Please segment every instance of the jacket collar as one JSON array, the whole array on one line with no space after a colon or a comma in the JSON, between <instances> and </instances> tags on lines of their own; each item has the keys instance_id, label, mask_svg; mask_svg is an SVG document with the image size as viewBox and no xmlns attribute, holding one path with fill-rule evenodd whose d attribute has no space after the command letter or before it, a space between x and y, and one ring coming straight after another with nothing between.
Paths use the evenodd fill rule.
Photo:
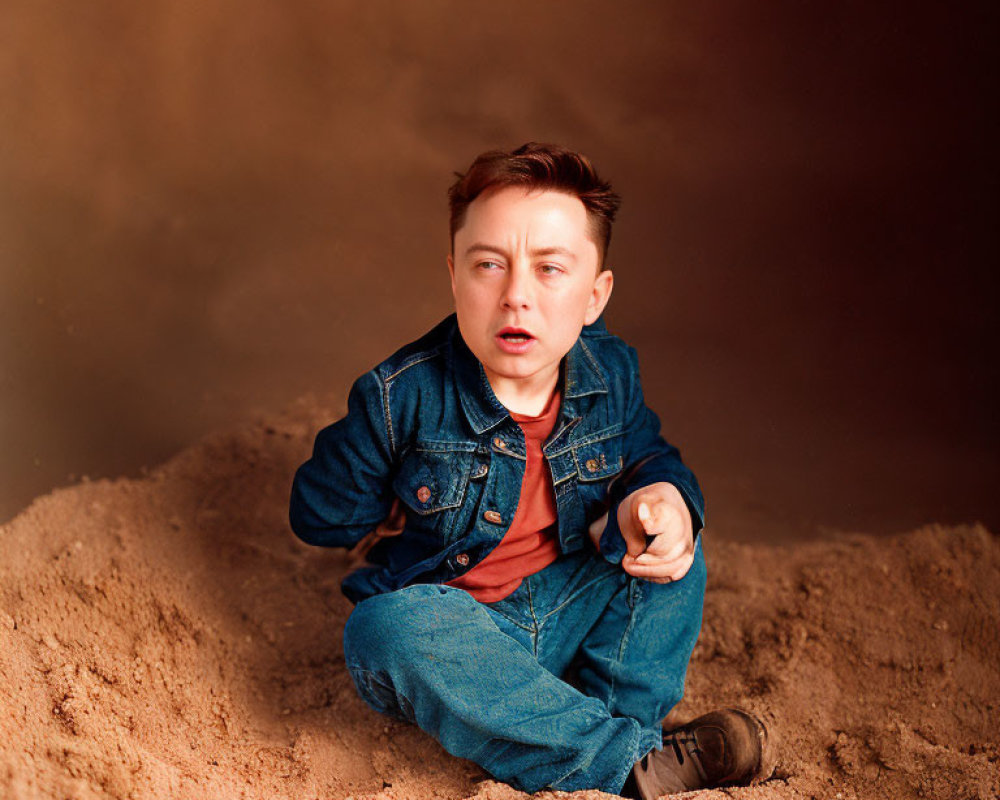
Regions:
<instances>
[{"instance_id":1,"label":"jacket collar","mask_svg":"<svg viewBox=\"0 0 1000 800\"><path fill-rule=\"evenodd\" d=\"M462 407L469 422L475 432L480 434L494 427L509 417L508 411L498 400L489 383L482 365L465 343L457 324L457 316L453 313L450 318L452 322L450 341L455 375ZM594 356L580 335L563 360L563 399L561 415L570 418L577 415L575 399L594 394L607 394L608 387ZM602 317L584 330L606 330Z\"/></svg>"}]
</instances>

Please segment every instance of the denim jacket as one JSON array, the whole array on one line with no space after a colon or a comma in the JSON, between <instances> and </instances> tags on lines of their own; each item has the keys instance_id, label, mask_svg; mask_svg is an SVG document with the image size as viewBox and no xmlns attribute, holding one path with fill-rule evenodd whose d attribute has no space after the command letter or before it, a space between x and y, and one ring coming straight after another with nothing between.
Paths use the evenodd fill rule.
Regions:
<instances>
[{"instance_id":1,"label":"denim jacket","mask_svg":"<svg viewBox=\"0 0 1000 800\"><path fill-rule=\"evenodd\" d=\"M369 565L346 576L341 588L353 602L414 583L445 583L470 570L500 543L515 515L526 463L524 433L494 394L480 362L465 345L453 313L419 339L407 345L357 380L349 393L347 416L318 432L312 457L297 470L292 487L290 518L292 529L306 543L351 548L387 517L395 496L403 502L406 521L402 534L381 539L368 553ZM542 450L552 475L557 510L559 546L563 554L591 546L587 526L610 509L599 550L606 559L617 564L626 551L617 520L617 505L633 490L662 480L675 484L687 503L697 535L704 523L704 501L694 474L682 463L678 450L662 439L658 416L644 405L635 350L608 332L602 318L586 328L562 361L562 399L559 417Z\"/></svg>"}]
</instances>

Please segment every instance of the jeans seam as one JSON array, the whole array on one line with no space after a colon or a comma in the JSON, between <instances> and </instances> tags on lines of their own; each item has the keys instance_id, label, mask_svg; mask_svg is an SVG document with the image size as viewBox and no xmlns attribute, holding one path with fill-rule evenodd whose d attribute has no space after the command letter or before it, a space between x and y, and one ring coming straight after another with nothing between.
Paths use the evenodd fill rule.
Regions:
<instances>
[{"instance_id":1,"label":"jeans seam","mask_svg":"<svg viewBox=\"0 0 1000 800\"><path fill-rule=\"evenodd\" d=\"M629 619L622 634L616 659L610 670L610 683L607 704L610 709L613 705L617 681L617 673L621 667L630 635L636 620L636 610L639 605L639 594L641 590L641 584L637 579L632 578L633 583L630 589L630 593L634 591L634 602L630 604Z\"/></svg>"},{"instance_id":2,"label":"jeans seam","mask_svg":"<svg viewBox=\"0 0 1000 800\"><path fill-rule=\"evenodd\" d=\"M527 632L531 633L535 632L533 628L520 622L509 615L504 613L498 609L494 608L489 609L499 615L517 627Z\"/></svg>"},{"instance_id":3,"label":"jeans seam","mask_svg":"<svg viewBox=\"0 0 1000 800\"><path fill-rule=\"evenodd\" d=\"M627 762L625 768L620 776L616 776L617 792L620 792L628 778L634 766L645 753L639 755L638 751L642 749L643 739L642 727L637 720L631 719L634 725L636 739L632 751L633 755L630 763Z\"/></svg>"},{"instance_id":4,"label":"jeans seam","mask_svg":"<svg viewBox=\"0 0 1000 800\"><path fill-rule=\"evenodd\" d=\"M530 583L526 578L525 584L528 602L528 607L534 627L531 632L532 636L532 649L534 657L538 659L538 639L539 623L535 613Z\"/></svg>"},{"instance_id":5,"label":"jeans seam","mask_svg":"<svg viewBox=\"0 0 1000 800\"><path fill-rule=\"evenodd\" d=\"M600 582L614 577L614 574L605 574L598 577L579 587L568 597L560 604L542 616L542 621L553 614L559 611L575 599L580 594L591 587Z\"/></svg>"},{"instance_id":6,"label":"jeans seam","mask_svg":"<svg viewBox=\"0 0 1000 800\"><path fill-rule=\"evenodd\" d=\"M632 756L630 761L626 762L625 769L614 778L614 783L607 788L613 788L614 792L619 793L627 779L634 765L640 758L636 756ZM643 746L643 731L641 725L635 719L625 718L634 724L633 730L635 734L635 744L627 749L635 755ZM548 786L553 787L557 786L580 769L579 765L573 765L568 772L549 782ZM601 718L607 720L612 718L606 716Z\"/></svg>"}]
</instances>

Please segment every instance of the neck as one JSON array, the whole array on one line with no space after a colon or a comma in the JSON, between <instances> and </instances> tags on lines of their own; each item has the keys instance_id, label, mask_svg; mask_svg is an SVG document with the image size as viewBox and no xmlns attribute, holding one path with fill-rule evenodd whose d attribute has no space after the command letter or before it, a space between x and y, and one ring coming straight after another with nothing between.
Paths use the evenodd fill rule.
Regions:
<instances>
[{"instance_id":1,"label":"neck","mask_svg":"<svg viewBox=\"0 0 1000 800\"><path fill-rule=\"evenodd\" d=\"M488 381L499 401L510 411L528 416L536 416L541 414L559 381L560 370L558 364L554 369L543 375L537 375L526 378L509 378L497 375L484 367Z\"/></svg>"}]
</instances>

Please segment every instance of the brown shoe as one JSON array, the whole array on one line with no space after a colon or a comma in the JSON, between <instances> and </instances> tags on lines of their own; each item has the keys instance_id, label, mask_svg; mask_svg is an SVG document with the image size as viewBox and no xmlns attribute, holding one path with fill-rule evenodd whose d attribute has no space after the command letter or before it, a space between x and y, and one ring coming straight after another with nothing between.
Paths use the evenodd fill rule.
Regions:
<instances>
[{"instance_id":1,"label":"brown shoe","mask_svg":"<svg viewBox=\"0 0 1000 800\"><path fill-rule=\"evenodd\" d=\"M633 766L632 775L640 800L654 800L662 795L728 785L746 785L765 780L772 774L775 764L775 740L761 720L745 712L733 708L708 713L684 725L663 733L663 750L653 750Z\"/></svg>"}]
</instances>

